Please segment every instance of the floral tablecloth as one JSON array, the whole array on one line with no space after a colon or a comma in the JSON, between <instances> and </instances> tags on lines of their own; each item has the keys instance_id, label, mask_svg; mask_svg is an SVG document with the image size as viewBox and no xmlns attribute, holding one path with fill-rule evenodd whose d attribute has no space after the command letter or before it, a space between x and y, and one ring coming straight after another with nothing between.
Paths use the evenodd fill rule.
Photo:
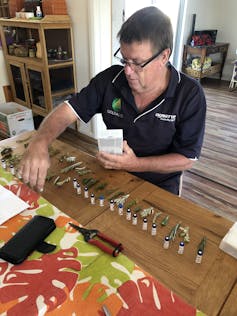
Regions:
<instances>
[{"instance_id":1,"label":"floral tablecloth","mask_svg":"<svg viewBox=\"0 0 237 316\"><path fill-rule=\"evenodd\" d=\"M22 315L26 316L43 315L57 316L74 315L92 316L97 315L105 315L102 311L102 305L106 305L112 315L129 316L150 315L178 316L205 315L189 305L122 254L115 258L103 252L99 249L85 242L81 234L70 227L69 222L78 223L59 210L38 194L0 167L0 184L14 193L29 204L29 208L0 226L0 242L1 246L18 230L36 214L45 216L55 219L56 228L45 241L57 245L54 252L44 255L39 252L35 251L22 264L13 265L0 259L0 315Z\"/></svg>"}]
</instances>

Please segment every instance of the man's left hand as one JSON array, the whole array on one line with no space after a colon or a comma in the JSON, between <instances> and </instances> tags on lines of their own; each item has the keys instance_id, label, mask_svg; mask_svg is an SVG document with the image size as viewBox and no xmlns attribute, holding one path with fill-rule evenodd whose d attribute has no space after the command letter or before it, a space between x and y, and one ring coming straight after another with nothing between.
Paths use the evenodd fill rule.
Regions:
<instances>
[{"instance_id":1,"label":"man's left hand","mask_svg":"<svg viewBox=\"0 0 237 316\"><path fill-rule=\"evenodd\" d=\"M96 156L99 162L104 168L109 169L113 169L131 171L136 171L136 167L138 164L138 158L135 154L133 150L131 149L127 143L127 141L123 141L123 151L122 155L112 154L104 152L98 152Z\"/></svg>"}]
</instances>

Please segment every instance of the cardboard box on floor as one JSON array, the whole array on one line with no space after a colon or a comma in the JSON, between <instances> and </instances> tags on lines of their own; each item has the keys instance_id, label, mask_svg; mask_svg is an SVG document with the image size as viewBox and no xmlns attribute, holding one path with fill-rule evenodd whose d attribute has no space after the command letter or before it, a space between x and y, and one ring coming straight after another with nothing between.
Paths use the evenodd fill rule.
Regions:
<instances>
[{"instance_id":1,"label":"cardboard box on floor","mask_svg":"<svg viewBox=\"0 0 237 316\"><path fill-rule=\"evenodd\" d=\"M32 113L32 110L17 103L13 102L6 102L8 103L4 103L0 104L0 133L5 136L7 137L11 137L22 133L22 132L34 130L34 125Z\"/></svg>"}]
</instances>

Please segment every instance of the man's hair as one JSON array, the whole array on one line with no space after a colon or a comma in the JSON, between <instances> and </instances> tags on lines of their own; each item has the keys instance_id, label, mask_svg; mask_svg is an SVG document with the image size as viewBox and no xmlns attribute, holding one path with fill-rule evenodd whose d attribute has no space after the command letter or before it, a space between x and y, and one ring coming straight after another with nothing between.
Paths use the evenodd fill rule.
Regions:
<instances>
[{"instance_id":1,"label":"man's hair","mask_svg":"<svg viewBox=\"0 0 237 316\"><path fill-rule=\"evenodd\" d=\"M167 48L170 48L171 52L173 47L173 35L172 26L169 17L164 14L164 13L154 6L150 6L137 11L124 22L117 36L120 42L121 43L132 44L133 42L137 42L150 41L154 49L154 53Z\"/></svg>"}]
</instances>

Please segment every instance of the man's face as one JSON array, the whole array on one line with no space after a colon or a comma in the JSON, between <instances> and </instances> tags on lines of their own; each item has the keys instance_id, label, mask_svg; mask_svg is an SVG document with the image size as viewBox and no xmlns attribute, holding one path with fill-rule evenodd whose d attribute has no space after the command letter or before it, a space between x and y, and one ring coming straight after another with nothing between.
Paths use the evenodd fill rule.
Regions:
<instances>
[{"instance_id":1,"label":"man's face","mask_svg":"<svg viewBox=\"0 0 237 316\"><path fill-rule=\"evenodd\" d=\"M120 49L123 59L129 62L125 64L124 71L129 85L133 92L137 93L141 93L149 90L157 79L160 70L163 65L162 54L153 60L144 67L142 68L136 67L133 62L140 64L145 62L154 55L154 51L152 49L150 42L147 41L143 42L134 42L130 44L121 43Z\"/></svg>"}]
</instances>

